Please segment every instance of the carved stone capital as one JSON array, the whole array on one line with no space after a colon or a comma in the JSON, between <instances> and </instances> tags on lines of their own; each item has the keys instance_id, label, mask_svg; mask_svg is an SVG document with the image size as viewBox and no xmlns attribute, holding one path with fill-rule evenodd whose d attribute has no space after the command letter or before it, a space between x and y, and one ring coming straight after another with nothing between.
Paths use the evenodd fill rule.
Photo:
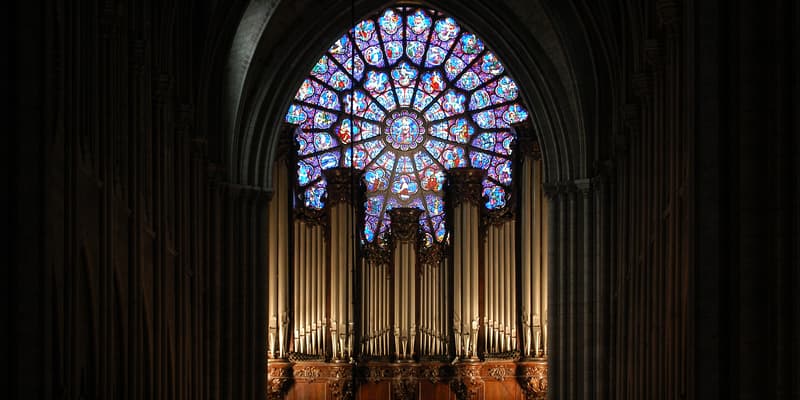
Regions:
<instances>
[{"instance_id":1,"label":"carved stone capital","mask_svg":"<svg viewBox=\"0 0 800 400\"><path fill-rule=\"evenodd\" d=\"M362 171L355 169L343 167L338 167L322 171L327 181L327 205L332 206L338 203L347 203L358 207L358 198L360 197L358 184Z\"/></svg>"},{"instance_id":2,"label":"carved stone capital","mask_svg":"<svg viewBox=\"0 0 800 400\"><path fill-rule=\"evenodd\" d=\"M390 217L392 237L395 242L402 241L410 241L415 244L418 238L418 233L420 229L419 218L422 213L422 210L416 208L400 207L388 211Z\"/></svg>"},{"instance_id":3,"label":"carved stone capital","mask_svg":"<svg viewBox=\"0 0 800 400\"><path fill-rule=\"evenodd\" d=\"M485 176L485 171L477 168L453 168L447 171L448 177L448 200L453 208L464 202L471 203L477 206L481 206L482 188L482 182Z\"/></svg>"},{"instance_id":4,"label":"carved stone capital","mask_svg":"<svg viewBox=\"0 0 800 400\"><path fill-rule=\"evenodd\" d=\"M532 400L542 400L546 398L548 388L547 373L547 364L535 364L533 365L524 365L520 367L520 372L519 381L527 399Z\"/></svg>"},{"instance_id":5,"label":"carved stone capital","mask_svg":"<svg viewBox=\"0 0 800 400\"><path fill-rule=\"evenodd\" d=\"M283 399L290 386L291 386L293 373L292 372L291 364L287 363L269 363L267 370L267 385L266 389L267 393L267 399L274 400Z\"/></svg>"}]
</instances>

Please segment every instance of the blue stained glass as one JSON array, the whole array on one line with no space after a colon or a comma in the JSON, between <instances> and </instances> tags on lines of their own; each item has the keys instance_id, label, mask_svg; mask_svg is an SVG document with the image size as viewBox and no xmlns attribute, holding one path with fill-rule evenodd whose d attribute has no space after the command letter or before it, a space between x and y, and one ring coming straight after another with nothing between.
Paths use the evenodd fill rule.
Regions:
<instances>
[{"instance_id":1,"label":"blue stained glass","mask_svg":"<svg viewBox=\"0 0 800 400\"><path fill-rule=\"evenodd\" d=\"M463 148L450 145L443 153L443 157L442 164L448 169L454 168L465 167L466 165L466 161Z\"/></svg>"},{"instance_id":2,"label":"blue stained glass","mask_svg":"<svg viewBox=\"0 0 800 400\"><path fill-rule=\"evenodd\" d=\"M384 32L391 35L399 31L402 24L401 17L395 10L391 9L387 9L379 19L379 24Z\"/></svg>"},{"instance_id":3,"label":"blue stained glass","mask_svg":"<svg viewBox=\"0 0 800 400\"><path fill-rule=\"evenodd\" d=\"M336 71L327 82L333 88L340 91L351 88L351 81L349 77L345 73L341 71Z\"/></svg>"},{"instance_id":4,"label":"blue stained glass","mask_svg":"<svg viewBox=\"0 0 800 400\"><path fill-rule=\"evenodd\" d=\"M511 183L511 161L496 157L493 160L492 165L488 171L488 175L492 178L498 181L503 184L507 185Z\"/></svg>"},{"instance_id":5,"label":"blue stained glass","mask_svg":"<svg viewBox=\"0 0 800 400\"><path fill-rule=\"evenodd\" d=\"M430 121L437 121L445 118L447 116L438 101L432 104L425 113L425 117Z\"/></svg>"},{"instance_id":6,"label":"blue stained glass","mask_svg":"<svg viewBox=\"0 0 800 400\"><path fill-rule=\"evenodd\" d=\"M489 167L491 163L491 157L484 153L473 151L470 154L470 159L472 167L477 168L485 169Z\"/></svg>"},{"instance_id":7,"label":"blue stained glass","mask_svg":"<svg viewBox=\"0 0 800 400\"><path fill-rule=\"evenodd\" d=\"M470 100L470 110L476 110L484 108L490 104L490 98L488 94L485 90L481 89L473 93Z\"/></svg>"},{"instance_id":8,"label":"blue stained glass","mask_svg":"<svg viewBox=\"0 0 800 400\"><path fill-rule=\"evenodd\" d=\"M494 126L496 121L494 112L491 110L487 110L473 115L473 120L477 123L479 127L486 129L490 129Z\"/></svg>"},{"instance_id":9,"label":"blue stained glass","mask_svg":"<svg viewBox=\"0 0 800 400\"><path fill-rule=\"evenodd\" d=\"M309 79L306 79L301 86L297 93L295 97L296 100L304 101L312 96L319 90L318 87L319 85Z\"/></svg>"},{"instance_id":10,"label":"blue stained glass","mask_svg":"<svg viewBox=\"0 0 800 400\"><path fill-rule=\"evenodd\" d=\"M427 206L428 213L432 216L442 215L444 212L444 202L441 196L431 195L426 195L425 197L428 208Z\"/></svg>"},{"instance_id":11,"label":"blue stained glass","mask_svg":"<svg viewBox=\"0 0 800 400\"><path fill-rule=\"evenodd\" d=\"M445 67L445 71L449 80L453 80L466 66L466 63L459 58L455 57L450 57L447 61L444 66Z\"/></svg>"},{"instance_id":12,"label":"blue stained glass","mask_svg":"<svg viewBox=\"0 0 800 400\"><path fill-rule=\"evenodd\" d=\"M388 111L393 111L397 106L395 98L391 91L388 91L383 94L376 97L377 101Z\"/></svg>"},{"instance_id":13,"label":"blue stained glass","mask_svg":"<svg viewBox=\"0 0 800 400\"><path fill-rule=\"evenodd\" d=\"M440 159L444 151L446 146L444 143L434 140L429 140L425 143L425 147L429 152L435 159Z\"/></svg>"},{"instance_id":14,"label":"blue stained glass","mask_svg":"<svg viewBox=\"0 0 800 400\"><path fill-rule=\"evenodd\" d=\"M421 88L426 92L433 95L436 95L442 91L446 86L446 84L441 74L437 70L432 72L428 72L422 75L422 83Z\"/></svg>"},{"instance_id":15,"label":"blue stained glass","mask_svg":"<svg viewBox=\"0 0 800 400\"><path fill-rule=\"evenodd\" d=\"M389 79L387 74L383 72L369 71L367 74L366 82L364 84L364 88L374 94L377 93L382 93L386 91L390 88Z\"/></svg>"},{"instance_id":16,"label":"blue stained glass","mask_svg":"<svg viewBox=\"0 0 800 400\"><path fill-rule=\"evenodd\" d=\"M392 41L385 44L387 58L390 65L393 65L403 54L403 47L402 42L396 41Z\"/></svg>"},{"instance_id":17,"label":"blue stained glass","mask_svg":"<svg viewBox=\"0 0 800 400\"><path fill-rule=\"evenodd\" d=\"M392 77L396 85L407 87L412 85L415 81L418 74L417 70L409 65L410 64L404 62L400 64L399 63L398 67L392 70Z\"/></svg>"},{"instance_id":18,"label":"blue stained glass","mask_svg":"<svg viewBox=\"0 0 800 400\"><path fill-rule=\"evenodd\" d=\"M432 167L426 168L421 172L419 174L421 186L423 190L430 191L438 192L442 190L446 178L444 174L436 165Z\"/></svg>"},{"instance_id":19,"label":"blue stained glass","mask_svg":"<svg viewBox=\"0 0 800 400\"><path fill-rule=\"evenodd\" d=\"M413 171L413 165L409 156L401 156L397 162L396 173L400 174L405 173L409 173Z\"/></svg>"},{"instance_id":20,"label":"blue stained glass","mask_svg":"<svg viewBox=\"0 0 800 400\"><path fill-rule=\"evenodd\" d=\"M416 41L412 41L407 43L406 50L406 54L411 60L415 64L420 65L424 52L424 43Z\"/></svg>"},{"instance_id":21,"label":"blue stained glass","mask_svg":"<svg viewBox=\"0 0 800 400\"><path fill-rule=\"evenodd\" d=\"M469 33L465 33L461 38L459 43L464 53L471 55L476 55L483 50L483 43L476 35Z\"/></svg>"},{"instance_id":22,"label":"blue stained glass","mask_svg":"<svg viewBox=\"0 0 800 400\"><path fill-rule=\"evenodd\" d=\"M364 50L363 53L367 63L374 65L381 65L383 62L383 53L382 53L379 45L374 45Z\"/></svg>"},{"instance_id":23,"label":"blue stained glass","mask_svg":"<svg viewBox=\"0 0 800 400\"><path fill-rule=\"evenodd\" d=\"M374 102L369 104L367 110L364 114L363 117L374 121L379 122L383 120L385 114Z\"/></svg>"},{"instance_id":24,"label":"blue stained glass","mask_svg":"<svg viewBox=\"0 0 800 400\"><path fill-rule=\"evenodd\" d=\"M506 203L506 195L505 191L502 187L492 184L489 186L485 186L482 194L487 200L485 204L486 208L491 209L499 209L505 207Z\"/></svg>"},{"instance_id":25,"label":"blue stained glass","mask_svg":"<svg viewBox=\"0 0 800 400\"><path fill-rule=\"evenodd\" d=\"M304 192L304 203L306 207L317 209L321 209L325 206L322 200L326 192L325 187L324 181L323 181L307 188Z\"/></svg>"},{"instance_id":26,"label":"blue stained glass","mask_svg":"<svg viewBox=\"0 0 800 400\"><path fill-rule=\"evenodd\" d=\"M444 60L448 50L442 48L438 46L431 46L428 50L426 63L426 67L431 67L440 65Z\"/></svg>"},{"instance_id":27,"label":"blue stained glass","mask_svg":"<svg viewBox=\"0 0 800 400\"><path fill-rule=\"evenodd\" d=\"M314 165L315 164L313 160L308 160L304 160L298 161L298 169L297 171L298 181L301 186L304 186L316 179L319 178L320 174L319 168Z\"/></svg>"},{"instance_id":28,"label":"blue stained glass","mask_svg":"<svg viewBox=\"0 0 800 400\"><path fill-rule=\"evenodd\" d=\"M414 89L410 88L399 88L395 91L399 102L401 107L407 107L410 105L411 101L414 91Z\"/></svg>"},{"instance_id":29,"label":"blue stained glass","mask_svg":"<svg viewBox=\"0 0 800 400\"><path fill-rule=\"evenodd\" d=\"M339 165L340 153L335 151L331 152L325 153L319 156L320 165L322 169L329 169L337 167Z\"/></svg>"},{"instance_id":30,"label":"blue stained glass","mask_svg":"<svg viewBox=\"0 0 800 400\"><path fill-rule=\"evenodd\" d=\"M407 24L409 28L412 33L417 35L421 35L427 31L430 27L432 23L431 18L423 11L418 9L407 17Z\"/></svg>"},{"instance_id":31,"label":"blue stained glass","mask_svg":"<svg viewBox=\"0 0 800 400\"><path fill-rule=\"evenodd\" d=\"M502 77L498 82L494 92L503 99L507 101L516 99L517 95L517 87L513 80L507 77Z\"/></svg>"},{"instance_id":32,"label":"blue stained glass","mask_svg":"<svg viewBox=\"0 0 800 400\"><path fill-rule=\"evenodd\" d=\"M527 112L520 105L514 104L507 109L503 114L503 120L509 124L517 123L525 120L528 116Z\"/></svg>"},{"instance_id":33,"label":"blue stained glass","mask_svg":"<svg viewBox=\"0 0 800 400\"><path fill-rule=\"evenodd\" d=\"M362 116L367 109L369 99L368 99L366 94L362 91L358 90L352 95L349 93L344 95L343 100L345 113L354 113L358 116Z\"/></svg>"},{"instance_id":34,"label":"blue stained glass","mask_svg":"<svg viewBox=\"0 0 800 400\"><path fill-rule=\"evenodd\" d=\"M482 71L488 74L494 75L498 75L504 71L502 64L497 59L493 53L487 52L483 57L481 62L480 67Z\"/></svg>"},{"instance_id":35,"label":"blue stained glass","mask_svg":"<svg viewBox=\"0 0 800 400\"><path fill-rule=\"evenodd\" d=\"M418 185L415 179L412 175L401 175L392 183L392 192L398 195L401 200L408 200L412 196L417 193L418 189Z\"/></svg>"},{"instance_id":36,"label":"blue stained glass","mask_svg":"<svg viewBox=\"0 0 800 400\"><path fill-rule=\"evenodd\" d=\"M446 92L443 98L442 104L442 108L448 116L453 116L464 112L464 108L465 96L452 90Z\"/></svg>"},{"instance_id":37,"label":"blue stained glass","mask_svg":"<svg viewBox=\"0 0 800 400\"><path fill-rule=\"evenodd\" d=\"M440 41L445 42L451 40L457 36L460 30L460 29L456 22L451 18L446 18L441 20L436 21L435 28L435 32L437 37Z\"/></svg>"},{"instance_id":38,"label":"blue stained glass","mask_svg":"<svg viewBox=\"0 0 800 400\"><path fill-rule=\"evenodd\" d=\"M358 41L366 42L370 42L373 38L375 31L375 23L371 20L365 20L356 25L354 32L355 36Z\"/></svg>"},{"instance_id":39,"label":"blue stained glass","mask_svg":"<svg viewBox=\"0 0 800 400\"><path fill-rule=\"evenodd\" d=\"M294 124L299 124L303 122L307 119L307 115L301 106L293 104L290 107L286 117L286 122Z\"/></svg>"},{"instance_id":40,"label":"blue stained glass","mask_svg":"<svg viewBox=\"0 0 800 400\"><path fill-rule=\"evenodd\" d=\"M471 90L477 88L481 84L481 80L479 76L474 72L470 70L462 75L460 79L457 81L456 86L459 88L466 90Z\"/></svg>"},{"instance_id":41,"label":"blue stained glass","mask_svg":"<svg viewBox=\"0 0 800 400\"><path fill-rule=\"evenodd\" d=\"M323 132L319 132L314 135L314 141L315 151L321 151L329 149L334 146L333 140L329 134Z\"/></svg>"},{"instance_id":42,"label":"blue stained glass","mask_svg":"<svg viewBox=\"0 0 800 400\"><path fill-rule=\"evenodd\" d=\"M366 203L365 212L370 215L377 216L379 215L383 207L384 200L384 196L377 195L367 199Z\"/></svg>"},{"instance_id":43,"label":"blue stained glass","mask_svg":"<svg viewBox=\"0 0 800 400\"><path fill-rule=\"evenodd\" d=\"M371 242L374 240L377 223L377 220L367 217L365 219L364 234L364 238L367 242Z\"/></svg>"},{"instance_id":44,"label":"blue stained glass","mask_svg":"<svg viewBox=\"0 0 800 400\"><path fill-rule=\"evenodd\" d=\"M388 186L389 175L384 168L377 167L373 169L369 170L365 173L365 181L367 184L367 189L370 191L375 191L386 190Z\"/></svg>"},{"instance_id":45,"label":"blue stained glass","mask_svg":"<svg viewBox=\"0 0 800 400\"><path fill-rule=\"evenodd\" d=\"M348 33L338 38L311 69L310 77L302 82L284 119L295 125L294 138L298 145L297 180L304 206L318 209L324 206L326 184L322 171L334 167L353 167L364 171L366 193L363 240L369 242L389 234L390 224L386 210L405 205L425 210L420 219L425 244L448 241L442 193L448 169L470 165L486 170L487 178L484 182L485 207L493 209L505 207L509 204L508 185L512 183L511 156L515 135L510 126L528 118L528 112L517 102L520 96L518 85L505 74L504 66L476 35L463 31L456 21L438 12L409 6L385 9L360 22Z\"/></svg>"}]
</instances>

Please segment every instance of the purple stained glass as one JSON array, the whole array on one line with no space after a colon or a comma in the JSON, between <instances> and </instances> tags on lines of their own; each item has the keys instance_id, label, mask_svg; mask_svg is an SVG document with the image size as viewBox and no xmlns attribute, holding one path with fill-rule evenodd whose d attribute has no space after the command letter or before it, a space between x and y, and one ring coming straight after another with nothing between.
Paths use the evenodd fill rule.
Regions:
<instances>
[{"instance_id":1,"label":"purple stained glass","mask_svg":"<svg viewBox=\"0 0 800 400\"><path fill-rule=\"evenodd\" d=\"M417 193L419 188L415 178L411 175L405 175L405 174L397 177L392 185L392 192L398 195L401 200L408 200L412 196Z\"/></svg>"},{"instance_id":2,"label":"purple stained glass","mask_svg":"<svg viewBox=\"0 0 800 400\"><path fill-rule=\"evenodd\" d=\"M438 192L442 190L444 184L445 178L444 173L440 170L438 166L431 166L419 172L420 183L423 190L430 191Z\"/></svg>"},{"instance_id":3,"label":"purple stained glass","mask_svg":"<svg viewBox=\"0 0 800 400\"><path fill-rule=\"evenodd\" d=\"M316 183L306 188L304 192L304 203L306 207L317 209L321 209L324 208L323 198L326 192L325 189L325 180Z\"/></svg>"},{"instance_id":4,"label":"purple stained glass","mask_svg":"<svg viewBox=\"0 0 800 400\"><path fill-rule=\"evenodd\" d=\"M326 184L322 171L334 167L353 167L363 171L366 193L363 241L370 242L385 236L390 230L387 210L396 207L417 207L424 210L420 222L427 243L448 241L442 193L448 168L472 166L487 170L483 193L487 208L502 208L508 205L508 189L512 182L511 156L515 135L511 125L527 119L528 113L519 103L519 87L505 73L503 65L478 36L462 30L455 20L438 12L414 7L404 6L384 9L359 22L347 33L339 37L311 69L310 76L301 83L285 117L286 121L297 126L293 134L298 147L297 178L303 205L313 208L324 208Z\"/></svg>"},{"instance_id":5,"label":"purple stained glass","mask_svg":"<svg viewBox=\"0 0 800 400\"><path fill-rule=\"evenodd\" d=\"M485 206L489 209L499 209L505 207L507 202L506 198L506 194L505 190L501 187L493 183L488 184L484 183L483 195L486 200Z\"/></svg>"}]
</instances>

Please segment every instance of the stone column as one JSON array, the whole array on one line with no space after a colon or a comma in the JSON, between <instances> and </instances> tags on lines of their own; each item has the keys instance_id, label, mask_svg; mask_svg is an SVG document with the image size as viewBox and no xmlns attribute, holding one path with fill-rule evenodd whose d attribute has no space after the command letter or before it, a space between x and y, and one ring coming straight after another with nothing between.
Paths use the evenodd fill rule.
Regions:
<instances>
[{"instance_id":1,"label":"stone column","mask_svg":"<svg viewBox=\"0 0 800 400\"><path fill-rule=\"evenodd\" d=\"M398 361L409 361L413 359L417 335L416 302L416 248L419 241L419 220L422 210L415 208L395 208L390 211L393 253L394 281L396 290L394 295L396 315L400 316L395 321L395 342L400 344L395 353Z\"/></svg>"},{"instance_id":2,"label":"stone column","mask_svg":"<svg viewBox=\"0 0 800 400\"><path fill-rule=\"evenodd\" d=\"M447 201L452 215L454 289L454 332L456 336L456 356L462 359L477 360L477 338L479 323L479 298L478 285L479 247L478 234L481 202L482 182L486 171L474 168L455 168L448 171Z\"/></svg>"},{"instance_id":3,"label":"stone column","mask_svg":"<svg viewBox=\"0 0 800 400\"><path fill-rule=\"evenodd\" d=\"M355 319L353 300L353 277L356 261L356 254L355 241L358 227L356 210L358 206L357 183L362 171L349 168L335 168L323 171L328 184L327 190L328 194L327 203L330 225L330 270L331 300L330 305L331 327L331 338L333 345L332 360L337 361L347 360L352 353L353 347Z\"/></svg>"}]
</instances>

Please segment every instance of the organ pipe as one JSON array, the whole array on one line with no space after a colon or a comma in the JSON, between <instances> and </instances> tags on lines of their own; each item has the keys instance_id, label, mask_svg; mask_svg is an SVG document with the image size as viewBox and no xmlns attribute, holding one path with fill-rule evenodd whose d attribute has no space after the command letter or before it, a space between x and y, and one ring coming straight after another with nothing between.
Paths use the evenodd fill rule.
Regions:
<instances>
[{"instance_id":1,"label":"organ pipe","mask_svg":"<svg viewBox=\"0 0 800 400\"><path fill-rule=\"evenodd\" d=\"M479 210L481 206L482 181L484 177L485 171L474 168L453 168L448 171L448 199L453 217L453 252L454 288L456 288L454 319L454 333L456 337L456 356L463 359L477 359L477 335L479 324L478 281L478 234Z\"/></svg>"},{"instance_id":2,"label":"organ pipe","mask_svg":"<svg viewBox=\"0 0 800 400\"><path fill-rule=\"evenodd\" d=\"M353 272L356 261L354 244L355 220L355 200L353 196L355 183L361 172L348 168L334 168L323 171L327 182L329 217L330 215L330 235L331 245L330 249L331 293L331 328L330 335L333 346L332 351L332 357L334 361L346 360L352 355L355 324L353 306Z\"/></svg>"},{"instance_id":3,"label":"organ pipe","mask_svg":"<svg viewBox=\"0 0 800 400\"><path fill-rule=\"evenodd\" d=\"M547 352L547 279L548 281L546 242L547 222L544 217L546 204L543 200L542 179L542 163L538 147L528 126L515 127L518 131L520 152L522 159L520 166L521 172L520 189L521 212L519 227L521 245L521 275L522 303L520 307L522 323L523 357L545 357Z\"/></svg>"},{"instance_id":4,"label":"organ pipe","mask_svg":"<svg viewBox=\"0 0 800 400\"><path fill-rule=\"evenodd\" d=\"M416 260L416 253L415 248L419 238L419 220L422 210L414 208L396 208L389 211L391 221L394 258L395 296L396 301L395 306L395 339L396 343L395 356L398 361L410 361L415 355L415 347L418 334L417 329L416 300L416 276L415 272Z\"/></svg>"}]
</instances>

